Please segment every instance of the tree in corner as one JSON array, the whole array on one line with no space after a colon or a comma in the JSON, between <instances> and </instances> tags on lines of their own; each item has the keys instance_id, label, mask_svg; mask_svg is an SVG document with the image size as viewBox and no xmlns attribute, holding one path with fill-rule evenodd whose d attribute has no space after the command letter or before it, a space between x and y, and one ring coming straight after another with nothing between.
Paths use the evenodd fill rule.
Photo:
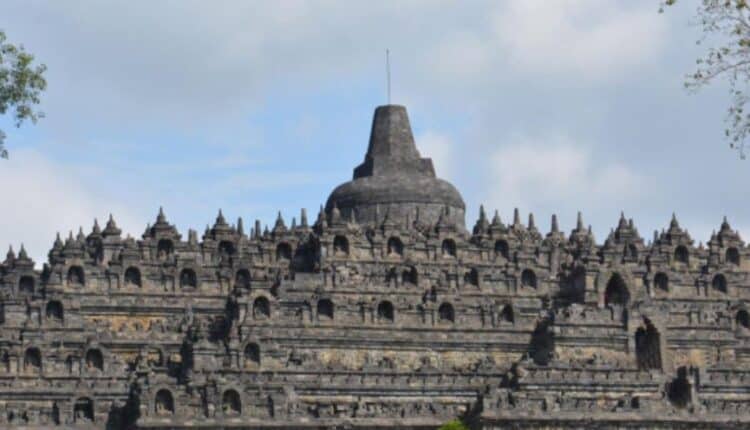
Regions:
<instances>
[{"instance_id":1,"label":"tree in corner","mask_svg":"<svg viewBox=\"0 0 750 430\"><path fill-rule=\"evenodd\" d=\"M45 115L41 112L33 110L33 105L39 104L41 92L46 89L47 83L43 76L46 69L45 64L33 65L34 56L26 52L21 44L17 46L6 42L6 37L4 32L0 29L0 115L4 115L11 110L16 127L20 127L24 121L29 120L34 123ZM0 157L7 158L8 153L4 146L5 134L0 128Z\"/></svg>"},{"instance_id":2,"label":"tree in corner","mask_svg":"<svg viewBox=\"0 0 750 430\"><path fill-rule=\"evenodd\" d=\"M731 148L738 150L741 158L746 158L745 146L750 134L750 115L747 111L747 105L750 100L748 85L750 81L750 6L747 0L699 0L697 12L697 24L703 29L703 37L696 43L707 44L709 35L716 38L711 40L715 45L708 48L704 56L696 60L696 69L686 77L685 86L690 90L697 90L719 79L727 79L729 83L731 101L727 111L725 135ZM668 7L677 4L679 0L660 0L660 13Z\"/></svg>"}]
</instances>

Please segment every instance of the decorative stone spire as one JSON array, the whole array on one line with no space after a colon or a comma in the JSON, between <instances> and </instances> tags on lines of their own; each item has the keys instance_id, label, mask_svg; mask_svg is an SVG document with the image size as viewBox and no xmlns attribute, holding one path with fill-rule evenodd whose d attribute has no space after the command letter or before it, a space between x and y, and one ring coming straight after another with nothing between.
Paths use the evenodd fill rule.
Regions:
<instances>
[{"instance_id":1,"label":"decorative stone spire","mask_svg":"<svg viewBox=\"0 0 750 430\"><path fill-rule=\"evenodd\" d=\"M86 237L83 231L83 230L82 226L79 226L79 231L77 235L76 239L79 244L85 244L85 241Z\"/></svg>"},{"instance_id":2,"label":"decorative stone spire","mask_svg":"<svg viewBox=\"0 0 750 430\"><path fill-rule=\"evenodd\" d=\"M59 231L56 233L56 237L55 240L53 244L53 250L57 251L62 249L63 248L63 244Z\"/></svg>"},{"instance_id":3,"label":"decorative stone spire","mask_svg":"<svg viewBox=\"0 0 750 430\"><path fill-rule=\"evenodd\" d=\"M518 208L514 208L513 223L513 225L514 227L521 226L520 213Z\"/></svg>"},{"instance_id":4,"label":"decorative stone spire","mask_svg":"<svg viewBox=\"0 0 750 430\"><path fill-rule=\"evenodd\" d=\"M552 214L551 219L551 232L554 233L558 233L559 231L558 220L556 214Z\"/></svg>"},{"instance_id":5,"label":"decorative stone spire","mask_svg":"<svg viewBox=\"0 0 750 430\"><path fill-rule=\"evenodd\" d=\"M28 256L23 243L22 243L20 247L20 250L18 255L18 259L21 260L28 260Z\"/></svg>"},{"instance_id":6,"label":"decorative stone spire","mask_svg":"<svg viewBox=\"0 0 750 430\"><path fill-rule=\"evenodd\" d=\"M167 224L166 216L165 216L162 205L160 206L156 221L156 224Z\"/></svg>"},{"instance_id":7,"label":"decorative stone spire","mask_svg":"<svg viewBox=\"0 0 750 430\"><path fill-rule=\"evenodd\" d=\"M92 235L99 235L101 234L101 230L97 220L95 217L94 222L92 229Z\"/></svg>"},{"instance_id":8,"label":"decorative stone spire","mask_svg":"<svg viewBox=\"0 0 750 430\"><path fill-rule=\"evenodd\" d=\"M300 227L304 229L306 229L309 227L306 209L302 207L300 215Z\"/></svg>"},{"instance_id":9,"label":"decorative stone spire","mask_svg":"<svg viewBox=\"0 0 750 430\"><path fill-rule=\"evenodd\" d=\"M238 217L237 224L237 234L241 236L244 236L244 228L243 221L242 217Z\"/></svg>"},{"instance_id":10,"label":"decorative stone spire","mask_svg":"<svg viewBox=\"0 0 750 430\"><path fill-rule=\"evenodd\" d=\"M10 263L14 261L15 259L15 254L11 244L10 246L9 244L9 249L6 255L6 259L5 261L6 263Z\"/></svg>"},{"instance_id":11,"label":"decorative stone spire","mask_svg":"<svg viewBox=\"0 0 750 430\"><path fill-rule=\"evenodd\" d=\"M104 237L115 236L119 236L121 233L121 231L117 226L113 218L113 214L110 214L106 225L105 228L102 233Z\"/></svg>"},{"instance_id":12,"label":"decorative stone spire","mask_svg":"<svg viewBox=\"0 0 750 430\"><path fill-rule=\"evenodd\" d=\"M495 210L494 213L492 221L490 226L490 230L494 232L495 231L501 230L505 227L504 226L501 220L498 210Z\"/></svg>"},{"instance_id":13,"label":"decorative stone spire","mask_svg":"<svg viewBox=\"0 0 750 430\"><path fill-rule=\"evenodd\" d=\"M253 238L258 240L261 236L261 232L262 232L261 228L261 224L260 220L256 219L254 225L253 234Z\"/></svg>"},{"instance_id":14,"label":"decorative stone spire","mask_svg":"<svg viewBox=\"0 0 750 430\"><path fill-rule=\"evenodd\" d=\"M281 234L287 231L287 229L280 210L279 212L278 210L277 218L274 225L272 232L275 234Z\"/></svg>"},{"instance_id":15,"label":"decorative stone spire","mask_svg":"<svg viewBox=\"0 0 750 430\"><path fill-rule=\"evenodd\" d=\"M476 235L480 235L486 233L490 225L485 212L484 206L480 204L479 217L474 227L473 232Z\"/></svg>"}]
</instances>

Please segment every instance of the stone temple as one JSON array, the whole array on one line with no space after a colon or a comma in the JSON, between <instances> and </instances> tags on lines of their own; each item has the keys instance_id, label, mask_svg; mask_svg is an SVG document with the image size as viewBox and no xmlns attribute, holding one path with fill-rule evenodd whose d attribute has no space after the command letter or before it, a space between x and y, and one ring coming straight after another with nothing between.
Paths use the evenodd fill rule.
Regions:
<instances>
[{"instance_id":1,"label":"stone temple","mask_svg":"<svg viewBox=\"0 0 750 430\"><path fill-rule=\"evenodd\" d=\"M553 215L549 233L541 233L532 216L523 224L517 211L508 223L482 210L471 231L465 227L465 202L454 186L436 177L432 162L417 151L405 107L390 105L377 108L364 161L354 169L353 179L335 188L314 221L304 211L288 225L280 215L272 229L245 228L241 219L231 226L221 213L201 237L191 229L184 238L161 211L139 240L123 236L111 217L104 227L54 240L48 261L39 272L22 247L0 265L0 428L203 429L433 429L457 417L473 428L737 429L750 427L750 250L725 219L707 243L698 245L674 218L647 243L624 215L603 243L597 243L579 214L577 225L568 235L560 231Z\"/></svg>"}]
</instances>

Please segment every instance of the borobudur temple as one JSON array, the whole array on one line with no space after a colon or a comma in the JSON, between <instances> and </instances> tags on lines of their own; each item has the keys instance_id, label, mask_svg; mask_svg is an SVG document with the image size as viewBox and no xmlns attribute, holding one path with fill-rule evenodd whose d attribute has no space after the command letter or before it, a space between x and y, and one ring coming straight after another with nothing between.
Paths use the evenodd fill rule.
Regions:
<instances>
[{"instance_id":1,"label":"borobudur temple","mask_svg":"<svg viewBox=\"0 0 750 430\"><path fill-rule=\"evenodd\" d=\"M456 187L437 177L431 160L418 153L404 106L389 105L376 108L365 160L354 169L353 179L336 188L313 220L304 212L287 224L280 214L271 229L228 222L221 213L201 237L191 229L184 238L161 211L139 240L124 236L111 217L104 227L56 239L41 271L22 249L9 251L0 269L0 427L143 429L345 429L364 428L433 429L456 418L473 428L605 428L748 428L750 424L750 250L725 219L705 245L696 243L674 218L646 244L631 220L622 217L601 245L579 215L576 227L566 236L553 216L548 234L539 231L532 216L523 224L517 210L507 223L481 209L471 231L465 227L465 203Z\"/></svg>"}]
</instances>

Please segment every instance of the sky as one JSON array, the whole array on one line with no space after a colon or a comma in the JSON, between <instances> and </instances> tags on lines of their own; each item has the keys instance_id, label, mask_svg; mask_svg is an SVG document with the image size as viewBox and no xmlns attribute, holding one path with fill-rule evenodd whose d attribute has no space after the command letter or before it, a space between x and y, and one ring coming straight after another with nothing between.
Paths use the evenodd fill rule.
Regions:
<instances>
[{"instance_id":1,"label":"sky","mask_svg":"<svg viewBox=\"0 0 750 430\"><path fill-rule=\"evenodd\" d=\"M0 161L0 182L4 189L0 214L0 247L23 245L39 265L43 262L57 232L90 231L95 217L102 225L111 212L124 232L139 237L161 207L186 238L188 227L202 232L221 208L227 218L271 224L280 210L288 224L305 207L313 218L335 185L348 180L365 154L374 107L387 103L385 49L390 49L393 103L407 105L419 150L434 161L437 174L457 185L467 203L467 226L474 224L480 203L508 222L517 206L525 218L532 211L541 230L547 232L551 214L556 213L564 230L572 230L578 210L601 243L624 210L646 240L668 225L673 211L697 242L707 240L726 214L732 226L750 235L750 199L745 198L750 168L723 140L724 115L730 99L725 81L691 94L683 88L684 77L712 40L696 46L701 30L693 24L698 0L685 0L661 15L656 0L567 0L331 2L171 1L71 1L4 0L0 5L0 25L11 43L20 43L47 67L48 88L40 106L47 116L37 124L13 128L9 118L0 118L11 159Z\"/></svg>"}]
</instances>

